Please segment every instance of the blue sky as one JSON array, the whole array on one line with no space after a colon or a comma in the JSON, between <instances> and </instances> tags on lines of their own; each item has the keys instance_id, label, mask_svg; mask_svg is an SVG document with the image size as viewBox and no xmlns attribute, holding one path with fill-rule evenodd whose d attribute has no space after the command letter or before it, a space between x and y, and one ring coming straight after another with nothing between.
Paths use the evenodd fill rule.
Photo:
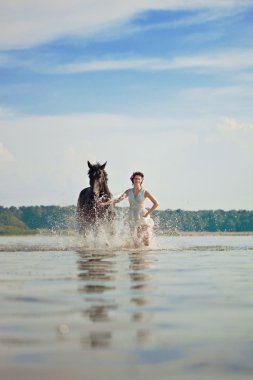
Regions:
<instances>
[{"instance_id":1,"label":"blue sky","mask_svg":"<svg viewBox=\"0 0 253 380\"><path fill-rule=\"evenodd\" d=\"M87 162L107 162L110 190L116 196L130 186L129 176L133 170L142 170L145 175L145 187L160 201L160 208L205 209L252 209L253 180L251 175L253 168L253 39L253 0L236 1L232 0L130 0L126 2L94 0L46 0L41 4L28 0L10 2L0 1L0 172L1 176L0 205L58 204L62 205L75 204L80 189L88 185Z\"/></svg>"}]
</instances>

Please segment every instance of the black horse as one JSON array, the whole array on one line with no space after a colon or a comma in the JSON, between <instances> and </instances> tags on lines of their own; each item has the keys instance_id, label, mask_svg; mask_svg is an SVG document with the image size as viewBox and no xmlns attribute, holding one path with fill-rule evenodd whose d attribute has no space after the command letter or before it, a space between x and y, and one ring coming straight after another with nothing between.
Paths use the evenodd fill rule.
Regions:
<instances>
[{"instance_id":1,"label":"black horse","mask_svg":"<svg viewBox=\"0 0 253 380\"><path fill-rule=\"evenodd\" d=\"M113 209L112 211L112 206L98 207L97 204L98 201L106 201L112 198L112 194L110 192L107 184L108 180L107 174L105 170L106 162L102 165L97 162L94 166L88 161L88 165L89 169L88 174L90 181L90 187L83 189L80 193L78 200L76 212L77 219L79 231L80 233L85 234L89 230L100 225L105 222L110 221L114 218L115 215Z\"/></svg>"}]
</instances>

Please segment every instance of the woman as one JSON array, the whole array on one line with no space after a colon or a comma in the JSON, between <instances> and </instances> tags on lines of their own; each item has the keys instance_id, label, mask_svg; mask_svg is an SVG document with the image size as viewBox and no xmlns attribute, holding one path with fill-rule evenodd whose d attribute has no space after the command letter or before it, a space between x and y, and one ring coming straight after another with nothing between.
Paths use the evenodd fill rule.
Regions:
<instances>
[{"instance_id":1,"label":"woman","mask_svg":"<svg viewBox=\"0 0 253 380\"><path fill-rule=\"evenodd\" d=\"M154 224L153 220L150 218L150 214L158 207L158 203L156 199L146 190L142 188L142 184L144 179L144 173L137 171L132 174L130 178L134 188L127 189L122 195L115 199L112 199L106 202L100 202L97 206L105 206L109 204L114 204L118 203L127 198L128 198L130 206L129 215L129 219L130 227L135 238L135 234L140 242L140 239L145 246L149 246L150 240L151 230ZM145 199L148 198L153 204L150 210L145 209Z\"/></svg>"}]
</instances>

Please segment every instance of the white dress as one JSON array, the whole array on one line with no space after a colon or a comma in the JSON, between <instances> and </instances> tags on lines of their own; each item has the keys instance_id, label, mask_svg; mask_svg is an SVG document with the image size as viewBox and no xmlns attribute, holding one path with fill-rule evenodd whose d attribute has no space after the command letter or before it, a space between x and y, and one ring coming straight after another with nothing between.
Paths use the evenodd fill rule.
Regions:
<instances>
[{"instance_id":1,"label":"white dress","mask_svg":"<svg viewBox=\"0 0 253 380\"><path fill-rule=\"evenodd\" d=\"M147 211L145 207L145 190L141 189L137 195L137 196L134 195L134 191L133 188L129 189L128 190L128 197L130 205L129 213L130 225L133 227L145 226L152 227L154 226L154 222L152 218L150 218L149 214L147 217L143 217Z\"/></svg>"}]
</instances>

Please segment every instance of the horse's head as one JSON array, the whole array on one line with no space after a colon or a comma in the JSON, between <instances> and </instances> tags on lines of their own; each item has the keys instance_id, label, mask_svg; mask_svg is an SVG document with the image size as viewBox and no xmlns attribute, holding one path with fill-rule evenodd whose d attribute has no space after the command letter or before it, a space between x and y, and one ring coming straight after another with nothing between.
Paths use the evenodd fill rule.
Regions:
<instances>
[{"instance_id":1,"label":"horse's head","mask_svg":"<svg viewBox=\"0 0 253 380\"><path fill-rule=\"evenodd\" d=\"M107 174L105 170L104 169L106 165L106 161L102 166L98 163L94 164L93 166L88 160L88 165L89 169L88 173L90 181L90 185L92 189L95 194L99 195L101 191L103 191L107 182Z\"/></svg>"}]
</instances>

